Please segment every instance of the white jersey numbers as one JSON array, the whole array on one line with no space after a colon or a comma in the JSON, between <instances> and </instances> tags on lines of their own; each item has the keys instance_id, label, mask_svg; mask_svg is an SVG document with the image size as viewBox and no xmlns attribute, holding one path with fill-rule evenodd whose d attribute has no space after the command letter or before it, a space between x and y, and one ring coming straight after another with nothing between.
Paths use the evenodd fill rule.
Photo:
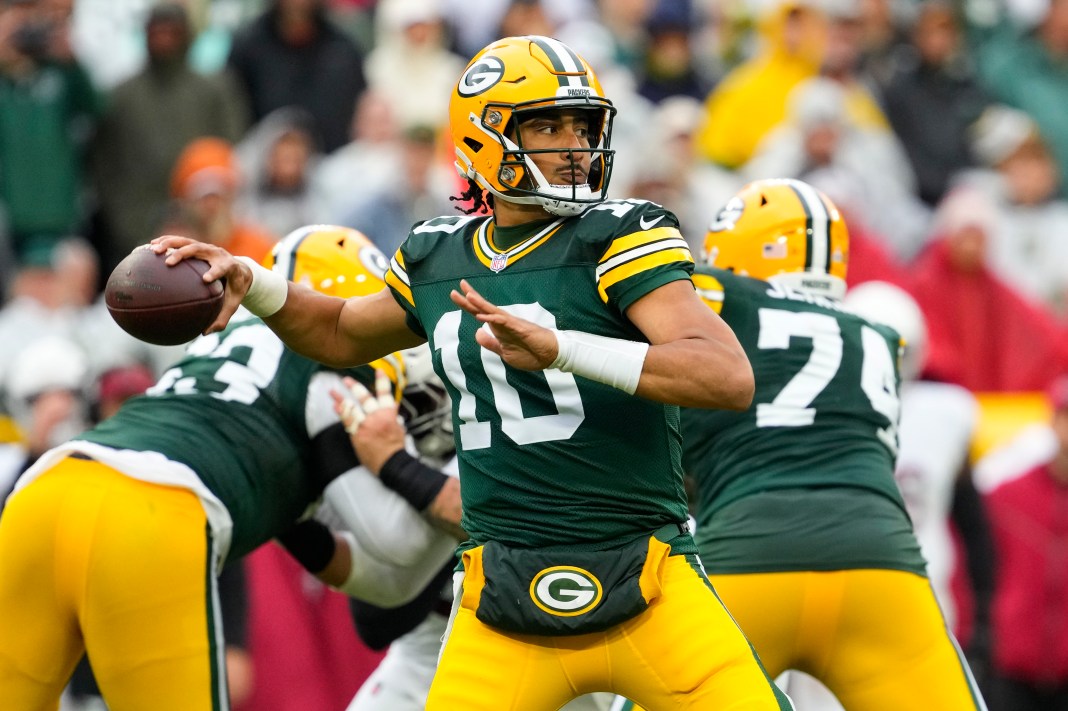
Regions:
<instances>
[{"instance_id":1,"label":"white jersey numbers","mask_svg":"<svg viewBox=\"0 0 1068 711\"><path fill-rule=\"evenodd\" d=\"M813 425L818 410L811 405L838 373L843 360L843 341L838 321L831 315L812 312L798 312L762 307L758 312L759 320L758 349L787 349L793 337L812 339L812 350L807 362L770 403L758 403L756 410L756 427L797 427ZM894 360L884 338L869 326L861 326L863 357L860 384L874 411L886 417L890 424L877 430L878 436L892 452L897 452L897 427L900 405L897 392Z\"/></svg>"},{"instance_id":2,"label":"white jersey numbers","mask_svg":"<svg viewBox=\"0 0 1068 711\"><path fill-rule=\"evenodd\" d=\"M481 366L492 389L492 404L500 418L501 430L517 444L522 445L570 439L584 419L584 411L574 375L554 369L543 371L558 414L530 416L524 415L519 391L507 381L509 368L495 352L479 347ZM490 424L477 418L475 397L468 386L468 377L459 358L461 310L446 312L433 328L434 348L441 353L441 359L446 378L460 394L457 410L459 420L460 446L462 450L486 449L491 445ZM500 306L508 312L547 328L556 328L555 317L539 303Z\"/></svg>"},{"instance_id":3,"label":"white jersey numbers","mask_svg":"<svg viewBox=\"0 0 1068 711\"><path fill-rule=\"evenodd\" d=\"M187 351L187 356L206 356L209 360L184 361L165 372L156 385L149 389L146 394L156 396L168 393L180 394L207 393L221 400L251 405L257 400L261 392L275 378L285 347L266 325L257 323L228 330L224 335L214 334L199 338L190 345Z\"/></svg>"}]
</instances>

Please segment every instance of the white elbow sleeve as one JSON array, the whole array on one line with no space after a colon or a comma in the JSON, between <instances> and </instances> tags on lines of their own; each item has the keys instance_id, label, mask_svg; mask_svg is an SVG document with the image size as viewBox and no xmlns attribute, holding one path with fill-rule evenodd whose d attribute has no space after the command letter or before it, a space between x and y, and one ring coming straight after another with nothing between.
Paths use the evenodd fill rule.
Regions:
<instances>
[{"instance_id":1,"label":"white elbow sleeve","mask_svg":"<svg viewBox=\"0 0 1068 711\"><path fill-rule=\"evenodd\" d=\"M427 549L441 534L401 497L387 488L362 466L343 474L328 485L324 493L325 501L340 520L342 527L354 535L363 551L383 563L403 567L411 566L422 559Z\"/></svg>"},{"instance_id":2,"label":"white elbow sleeve","mask_svg":"<svg viewBox=\"0 0 1068 711\"><path fill-rule=\"evenodd\" d=\"M413 565L404 567L385 563L363 549L352 533L340 532L349 545L351 556L351 569L348 579L335 589L348 595L384 608L397 607L411 601L432 581L439 571L454 555L456 540L444 534L438 534L438 538L426 550L423 557Z\"/></svg>"}]
</instances>

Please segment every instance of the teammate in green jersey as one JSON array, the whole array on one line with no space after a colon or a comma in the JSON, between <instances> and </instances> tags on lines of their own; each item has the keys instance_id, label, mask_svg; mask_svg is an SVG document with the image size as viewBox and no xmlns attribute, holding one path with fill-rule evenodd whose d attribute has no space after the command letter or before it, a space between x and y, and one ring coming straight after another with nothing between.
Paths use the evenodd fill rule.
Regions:
<instances>
[{"instance_id":1,"label":"teammate in green jersey","mask_svg":"<svg viewBox=\"0 0 1068 711\"><path fill-rule=\"evenodd\" d=\"M221 329L240 302L254 311L295 350L333 365L350 365L429 340L436 370L451 394L461 482L465 542L453 616L427 706L428 710L555 709L582 692L616 691L640 700L652 709L774 709L788 707L704 578L686 522L677 405L742 409L750 403L752 371L732 331L694 294L691 257L673 214L647 201L605 200L614 155L609 143L615 110L586 62L557 40L530 35L494 41L472 60L453 90L449 111L459 172L472 182L466 196L489 202L493 215L440 217L417 224L391 262L386 291L362 299L334 300L279 280L216 247L176 237L159 238L156 249L176 248L170 262L197 255L213 264L205 278L227 277L227 301L212 330Z\"/></svg>"},{"instance_id":2,"label":"teammate in green jersey","mask_svg":"<svg viewBox=\"0 0 1068 711\"><path fill-rule=\"evenodd\" d=\"M793 180L764 180L747 185L720 211L705 240L709 267L699 267L694 277L700 296L735 330L753 365L757 385L752 407L741 413L683 410L684 464L697 485L696 536L704 564L716 589L773 676L795 668L819 678L850 711L956 710L985 708L965 661L945 623L925 572L925 564L893 475L897 447L899 335L845 310L841 304L848 256L848 234L842 216L828 198L808 184Z\"/></svg>"},{"instance_id":3,"label":"teammate in green jersey","mask_svg":"<svg viewBox=\"0 0 1068 711\"><path fill-rule=\"evenodd\" d=\"M330 391L343 389L342 374L288 350L261 320L243 311L221 332L198 339L146 395L132 399L101 425L44 454L20 479L0 518L0 703L4 709L54 709L78 659L87 651L103 694L110 708L203 711L228 708L215 575L226 561L235 560L271 538L280 536L300 558L308 548L306 525L292 526L335 479L359 464L333 407ZM274 267L326 293L353 297L382 289L386 258L362 235L349 229L318 226L293 233L274 249ZM358 551L355 536L328 537L323 557L306 563L345 590L374 571L350 568ZM390 398L396 392L388 378L375 378L371 367L344 371ZM432 567L411 583L413 596L434 576ZM398 496L387 491L369 505L384 509ZM400 377L399 361L389 359L376 364ZM412 508L413 529L422 520ZM446 542L445 557L455 544Z\"/></svg>"}]
</instances>

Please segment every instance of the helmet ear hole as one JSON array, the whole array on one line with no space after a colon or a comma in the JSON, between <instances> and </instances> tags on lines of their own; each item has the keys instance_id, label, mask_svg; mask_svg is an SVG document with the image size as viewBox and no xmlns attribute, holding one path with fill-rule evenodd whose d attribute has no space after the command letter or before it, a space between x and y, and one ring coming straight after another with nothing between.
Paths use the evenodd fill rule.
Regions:
<instances>
[{"instance_id":1,"label":"helmet ear hole","mask_svg":"<svg viewBox=\"0 0 1068 711\"><path fill-rule=\"evenodd\" d=\"M469 137L465 137L463 140L465 144L473 151L477 153L483 148L483 144Z\"/></svg>"}]
</instances>

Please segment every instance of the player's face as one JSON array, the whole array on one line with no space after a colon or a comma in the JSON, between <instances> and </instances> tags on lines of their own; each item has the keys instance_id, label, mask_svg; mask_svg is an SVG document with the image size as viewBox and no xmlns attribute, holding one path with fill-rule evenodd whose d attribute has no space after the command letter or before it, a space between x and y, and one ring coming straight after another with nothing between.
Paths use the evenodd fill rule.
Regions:
<instances>
[{"instance_id":1,"label":"player's face","mask_svg":"<svg viewBox=\"0 0 1068 711\"><path fill-rule=\"evenodd\" d=\"M587 111L562 109L544 112L523 121L519 126L520 145L527 150L559 149L543 153L528 154L549 183L557 185L579 185L587 183L592 157L588 150L590 146L590 124Z\"/></svg>"}]
</instances>

